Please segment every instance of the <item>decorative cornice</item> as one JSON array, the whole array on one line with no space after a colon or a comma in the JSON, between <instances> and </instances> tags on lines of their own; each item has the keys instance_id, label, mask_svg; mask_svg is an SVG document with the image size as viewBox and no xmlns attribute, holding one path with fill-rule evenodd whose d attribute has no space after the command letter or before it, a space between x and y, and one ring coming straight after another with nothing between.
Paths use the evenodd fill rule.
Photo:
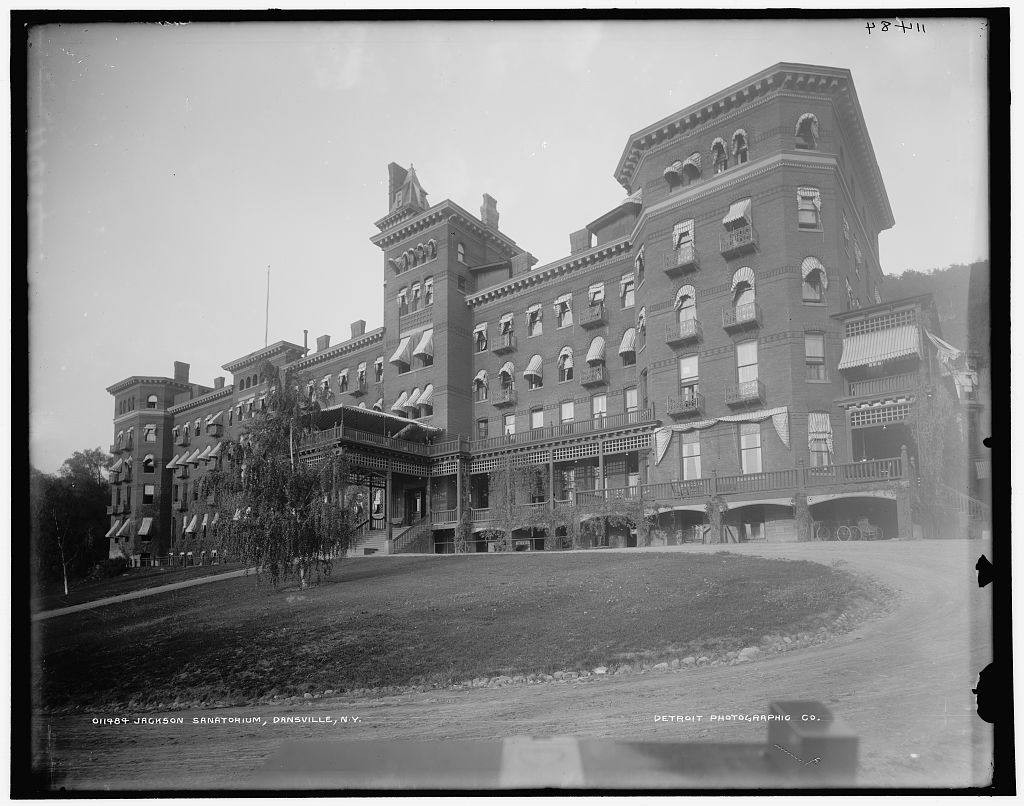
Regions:
<instances>
[{"instance_id":1,"label":"decorative cornice","mask_svg":"<svg viewBox=\"0 0 1024 806\"><path fill-rule=\"evenodd\" d=\"M467 296L466 300L467 306L474 307L555 278L585 266L591 265L628 252L631 247L631 237L625 237L617 240L565 258Z\"/></svg>"},{"instance_id":2,"label":"decorative cornice","mask_svg":"<svg viewBox=\"0 0 1024 806\"><path fill-rule=\"evenodd\" d=\"M192 384L185 382L181 382L167 377L153 376L130 376L106 388L106 391L111 394L115 394L133 386L141 384L156 384L172 386L182 389L187 389L191 388Z\"/></svg>"},{"instance_id":3,"label":"decorative cornice","mask_svg":"<svg viewBox=\"0 0 1024 806\"><path fill-rule=\"evenodd\" d=\"M222 365L223 369L232 373L251 365L259 361L290 350L296 350L302 353L307 352L307 348L283 340L262 349L252 352L240 358L234 360Z\"/></svg>"},{"instance_id":4,"label":"decorative cornice","mask_svg":"<svg viewBox=\"0 0 1024 806\"><path fill-rule=\"evenodd\" d=\"M329 348L303 357L288 365L292 369L301 370L308 369L316 365L344 355L353 352L369 347L376 343L384 341L384 327L379 327L360 336L340 343Z\"/></svg>"},{"instance_id":5,"label":"decorative cornice","mask_svg":"<svg viewBox=\"0 0 1024 806\"><path fill-rule=\"evenodd\" d=\"M167 408L167 413L172 414L176 414L199 407L224 397L229 397L233 393L234 385L230 384L198 397L171 406Z\"/></svg>"},{"instance_id":6,"label":"decorative cornice","mask_svg":"<svg viewBox=\"0 0 1024 806\"><path fill-rule=\"evenodd\" d=\"M522 251L512 239L498 231L486 226L477 218L449 199L445 199L427 210L409 219L397 223L389 229L370 238L370 242L382 249L386 249L395 243L442 220L449 219L456 219L475 233L507 251L510 256Z\"/></svg>"}]
</instances>

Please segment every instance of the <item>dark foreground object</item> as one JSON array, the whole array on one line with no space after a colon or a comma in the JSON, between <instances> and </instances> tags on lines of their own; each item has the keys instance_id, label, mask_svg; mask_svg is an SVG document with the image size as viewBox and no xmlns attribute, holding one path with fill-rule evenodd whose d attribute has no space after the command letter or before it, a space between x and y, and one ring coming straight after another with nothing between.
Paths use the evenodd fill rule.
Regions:
<instances>
[{"instance_id":1,"label":"dark foreground object","mask_svg":"<svg viewBox=\"0 0 1024 806\"><path fill-rule=\"evenodd\" d=\"M253 784L266 789L500 789L504 788L629 789L723 787L845 787L854 785L857 763L857 737L824 706L809 700L771 703L769 714L791 716L789 721L768 722L768 744L742 743L620 742L594 739L513 737L501 740L286 742L267 762Z\"/></svg>"}]
</instances>

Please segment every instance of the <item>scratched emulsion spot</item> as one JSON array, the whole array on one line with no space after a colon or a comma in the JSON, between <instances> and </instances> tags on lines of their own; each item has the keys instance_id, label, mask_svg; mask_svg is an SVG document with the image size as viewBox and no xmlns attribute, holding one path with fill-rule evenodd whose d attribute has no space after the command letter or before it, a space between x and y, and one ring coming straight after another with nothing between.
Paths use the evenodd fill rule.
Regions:
<instances>
[{"instance_id":1,"label":"scratched emulsion spot","mask_svg":"<svg viewBox=\"0 0 1024 806\"><path fill-rule=\"evenodd\" d=\"M979 587L984 587L994 580L994 565L989 561L985 555L981 555L974 568L978 571L978 583Z\"/></svg>"}]
</instances>

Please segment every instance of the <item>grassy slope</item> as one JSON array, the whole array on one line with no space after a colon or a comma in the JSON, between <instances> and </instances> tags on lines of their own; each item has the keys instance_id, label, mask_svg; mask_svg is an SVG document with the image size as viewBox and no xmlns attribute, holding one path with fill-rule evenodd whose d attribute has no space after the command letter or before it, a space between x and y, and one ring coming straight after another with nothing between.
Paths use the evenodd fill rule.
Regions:
<instances>
[{"instance_id":1,"label":"grassy slope","mask_svg":"<svg viewBox=\"0 0 1024 806\"><path fill-rule=\"evenodd\" d=\"M368 559L343 564L328 584L302 591L272 592L243 577L40 622L42 703L48 707L202 699L237 702L271 694L467 679L475 676L591 667L640 653L739 648L767 633L796 629L820 614L832 614L859 590L851 578L816 564L722 554L594 554Z\"/></svg>"}]
</instances>

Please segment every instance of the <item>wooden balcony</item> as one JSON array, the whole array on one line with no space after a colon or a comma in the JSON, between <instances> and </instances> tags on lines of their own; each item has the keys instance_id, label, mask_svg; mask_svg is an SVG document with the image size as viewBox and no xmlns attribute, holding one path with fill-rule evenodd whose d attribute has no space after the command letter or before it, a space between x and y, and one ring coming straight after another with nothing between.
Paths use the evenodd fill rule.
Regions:
<instances>
[{"instance_id":1,"label":"wooden balcony","mask_svg":"<svg viewBox=\"0 0 1024 806\"><path fill-rule=\"evenodd\" d=\"M496 355L501 355L512 352L516 350L516 338L514 333L503 333L498 335L492 348L492 352Z\"/></svg>"},{"instance_id":2,"label":"wooden balcony","mask_svg":"<svg viewBox=\"0 0 1024 806\"><path fill-rule=\"evenodd\" d=\"M579 314L579 326L586 329L602 326L607 323L606 313L603 301L595 305L589 305L582 309Z\"/></svg>"},{"instance_id":3,"label":"wooden balcony","mask_svg":"<svg viewBox=\"0 0 1024 806\"><path fill-rule=\"evenodd\" d=\"M824 486L862 482L881 482L903 478L903 463L900 457L824 466L803 468L804 482L805 486Z\"/></svg>"},{"instance_id":4,"label":"wooden balcony","mask_svg":"<svg viewBox=\"0 0 1024 806\"><path fill-rule=\"evenodd\" d=\"M703 412L705 407L703 394L698 393L676 397L668 397L666 404L666 413L672 417L683 417L692 416Z\"/></svg>"},{"instance_id":5,"label":"wooden balcony","mask_svg":"<svg viewBox=\"0 0 1024 806\"><path fill-rule=\"evenodd\" d=\"M429 455L431 446L395 437L391 437L359 430L345 425L340 425L307 435L300 441L299 448L303 451L309 451L343 442L351 442L364 445L388 448L414 455L425 456Z\"/></svg>"},{"instance_id":6,"label":"wooden balcony","mask_svg":"<svg viewBox=\"0 0 1024 806\"><path fill-rule=\"evenodd\" d=\"M722 309L722 327L727 331L734 331L760 327L761 313L758 303L754 302L736 306L727 307Z\"/></svg>"},{"instance_id":7,"label":"wooden balcony","mask_svg":"<svg viewBox=\"0 0 1024 806\"><path fill-rule=\"evenodd\" d=\"M457 453L465 453L469 451L470 441L463 437L459 436L454 438L435 443L429 446L431 456L436 456Z\"/></svg>"},{"instance_id":8,"label":"wooden balcony","mask_svg":"<svg viewBox=\"0 0 1024 806\"><path fill-rule=\"evenodd\" d=\"M732 406L745 405L751 403L765 403L765 385L759 380L756 380L727 385L725 389L725 401L727 405Z\"/></svg>"},{"instance_id":9,"label":"wooden balcony","mask_svg":"<svg viewBox=\"0 0 1024 806\"><path fill-rule=\"evenodd\" d=\"M776 490L796 489L798 482L798 468L746 474L732 476L720 476L716 478L714 486L717 494L742 493L752 493Z\"/></svg>"},{"instance_id":10,"label":"wooden balcony","mask_svg":"<svg viewBox=\"0 0 1024 806\"><path fill-rule=\"evenodd\" d=\"M572 422L532 429L522 432L491 437L472 441L470 447L473 452L492 450L513 445L519 445L581 434L606 431L655 421L655 415L653 407L614 415L590 419L581 419Z\"/></svg>"},{"instance_id":11,"label":"wooden balcony","mask_svg":"<svg viewBox=\"0 0 1024 806\"><path fill-rule=\"evenodd\" d=\"M724 233L720 234L720 251L723 257L728 258L737 257L756 250L758 242L758 235L753 226L749 224Z\"/></svg>"},{"instance_id":12,"label":"wooden balcony","mask_svg":"<svg viewBox=\"0 0 1024 806\"><path fill-rule=\"evenodd\" d=\"M515 389L498 389L494 394L492 401L493 405L498 408L513 406L517 405L517 393Z\"/></svg>"},{"instance_id":13,"label":"wooden balcony","mask_svg":"<svg viewBox=\"0 0 1024 806\"><path fill-rule=\"evenodd\" d=\"M459 519L458 510L454 509L448 509L444 510L436 510L431 513L431 524L441 526L453 526L458 523Z\"/></svg>"},{"instance_id":14,"label":"wooden balcony","mask_svg":"<svg viewBox=\"0 0 1024 806\"><path fill-rule=\"evenodd\" d=\"M665 256L665 262L664 271L669 277L673 277L699 270L699 254L692 243L678 248L671 253Z\"/></svg>"},{"instance_id":15,"label":"wooden balcony","mask_svg":"<svg viewBox=\"0 0 1024 806\"><path fill-rule=\"evenodd\" d=\"M902 373L878 378L853 381L848 381L846 391L848 396L852 397L908 391L919 383L919 373Z\"/></svg>"},{"instance_id":16,"label":"wooden balcony","mask_svg":"<svg viewBox=\"0 0 1024 806\"><path fill-rule=\"evenodd\" d=\"M668 346L675 346L700 341L702 338L702 329L699 320L695 319L679 321L666 324L665 329L665 341Z\"/></svg>"},{"instance_id":17,"label":"wooden balcony","mask_svg":"<svg viewBox=\"0 0 1024 806\"><path fill-rule=\"evenodd\" d=\"M607 385L608 381L608 375L605 365L588 366L584 367L580 374L580 384L584 387L593 387Z\"/></svg>"},{"instance_id":18,"label":"wooden balcony","mask_svg":"<svg viewBox=\"0 0 1024 806\"><path fill-rule=\"evenodd\" d=\"M644 485L643 496L646 500L656 501L701 500L711 494L713 480L710 477L690 480L680 480Z\"/></svg>"}]
</instances>

